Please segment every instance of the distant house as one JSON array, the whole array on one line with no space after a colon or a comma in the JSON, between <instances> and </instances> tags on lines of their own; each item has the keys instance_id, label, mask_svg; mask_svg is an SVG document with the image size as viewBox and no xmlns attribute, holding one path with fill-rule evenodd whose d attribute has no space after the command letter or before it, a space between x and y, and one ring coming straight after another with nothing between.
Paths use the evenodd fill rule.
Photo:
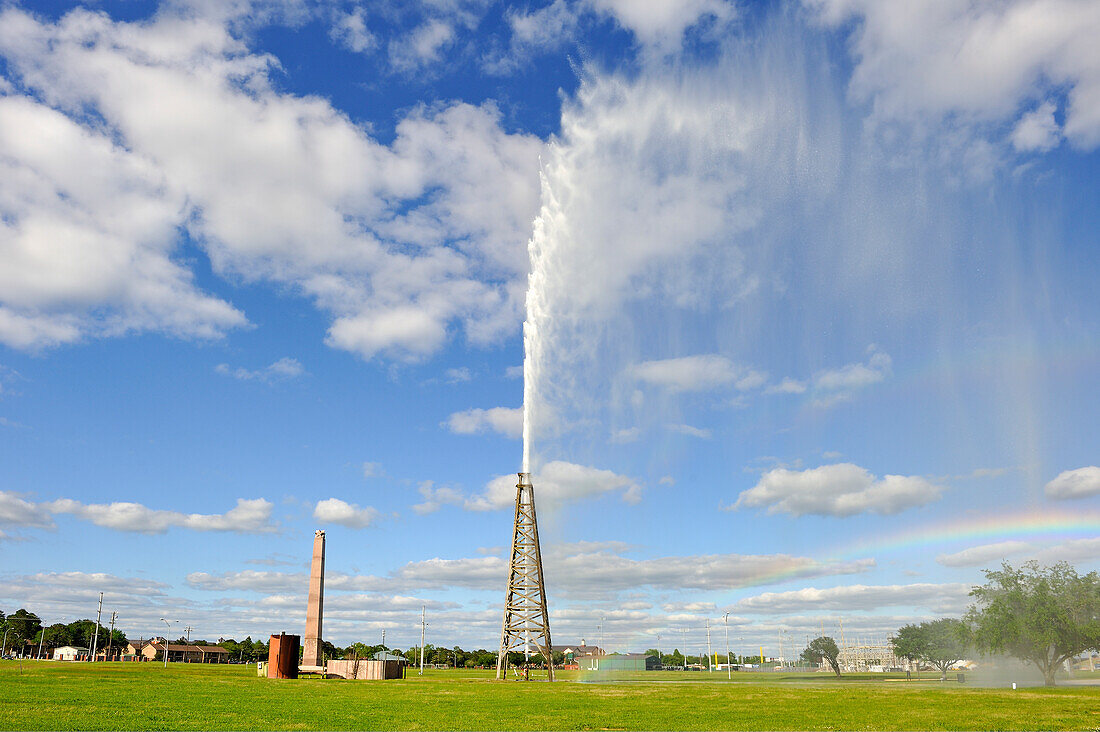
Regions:
<instances>
[{"instance_id":1,"label":"distant house","mask_svg":"<svg viewBox=\"0 0 1100 732\"><path fill-rule=\"evenodd\" d=\"M200 663L228 663L229 651L219 646L180 644L169 643L167 647L168 653L168 661L173 662ZM166 644L161 640L155 640L143 645L137 652L141 655L151 660L164 659L162 653Z\"/></svg>"},{"instance_id":2,"label":"distant house","mask_svg":"<svg viewBox=\"0 0 1100 732\"><path fill-rule=\"evenodd\" d=\"M583 657L598 655L603 655L604 651L600 648L596 646L587 646L582 638L580 645L552 645L551 649L553 653L562 653L564 657L564 661L565 665L571 665L578 664Z\"/></svg>"},{"instance_id":3,"label":"distant house","mask_svg":"<svg viewBox=\"0 0 1100 732\"><path fill-rule=\"evenodd\" d=\"M580 669L591 671L640 671L655 670L660 668L660 662L657 656L637 653L629 654L595 655L585 657L579 660Z\"/></svg>"},{"instance_id":4,"label":"distant house","mask_svg":"<svg viewBox=\"0 0 1100 732\"><path fill-rule=\"evenodd\" d=\"M128 641L125 650L126 655L132 656L143 655L142 650L152 642L144 639L139 641Z\"/></svg>"},{"instance_id":5,"label":"distant house","mask_svg":"<svg viewBox=\"0 0 1100 732\"><path fill-rule=\"evenodd\" d=\"M54 649L53 656L54 660L72 661L79 660L82 656L86 656L90 654L90 649L84 647L68 646L62 646Z\"/></svg>"}]
</instances>

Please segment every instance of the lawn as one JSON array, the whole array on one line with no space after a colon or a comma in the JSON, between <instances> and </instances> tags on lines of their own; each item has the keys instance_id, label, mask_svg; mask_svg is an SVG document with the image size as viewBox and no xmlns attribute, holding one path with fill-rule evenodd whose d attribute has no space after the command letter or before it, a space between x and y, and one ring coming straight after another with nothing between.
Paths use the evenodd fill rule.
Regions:
<instances>
[{"instance_id":1,"label":"lawn","mask_svg":"<svg viewBox=\"0 0 1100 732\"><path fill-rule=\"evenodd\" d=\"M429 671L421 678L413 671L406 680L381 682L308 679L281 682L256 677L254 666L221 666L134 664L85 664L44 662L0 662L0 729L446 729L686 729L872 729L990 730L1005 729L1100 729L1100 687L986 688L934 681L909 682L879 675L836 679L826 675L735 674L732 684L721 674L662 672L593 676L575 672L561 673L561 683L496 681L485 671Z\"/></svg>"}]
</instances>

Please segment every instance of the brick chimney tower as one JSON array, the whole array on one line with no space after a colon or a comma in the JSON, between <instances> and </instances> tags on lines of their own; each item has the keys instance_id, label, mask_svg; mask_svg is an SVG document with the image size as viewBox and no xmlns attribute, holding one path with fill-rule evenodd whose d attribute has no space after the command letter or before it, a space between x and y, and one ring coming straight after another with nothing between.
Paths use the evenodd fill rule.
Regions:
<instances>
[{"instance_id":1,"label":"brick chimney tower","mask_svg":"<svg viewBox=\"0 0 1100 732\"><path fill-rule=\"evenodd\" d=\"M322 666L322 651L321 647L322 635L323 603L325 553L325 532L317 529L315 536L312 559L302 663L303 666Z\"/></svg>"}]
</instances>

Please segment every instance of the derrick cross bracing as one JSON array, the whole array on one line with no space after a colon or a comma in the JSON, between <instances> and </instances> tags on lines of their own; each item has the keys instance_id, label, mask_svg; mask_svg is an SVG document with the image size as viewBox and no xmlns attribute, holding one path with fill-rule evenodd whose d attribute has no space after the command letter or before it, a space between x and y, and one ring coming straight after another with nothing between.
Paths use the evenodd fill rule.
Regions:
<instances>
[{"instance_id":1,"label":"derrick cross bracing","mask_svg":"<svg viewBox=\"0 0 1100 732\"><path fill-rule=\"evenodd\" d=\"M550 681L554 679L551 651L552 645L547 609L543 570L535 509L534 492L529 473L518 473L514 529L500 650L498 655L497 679L507 676L508 652L518 650L528 652L532 641L546 662Z\"/></svg>"}]
</instances>

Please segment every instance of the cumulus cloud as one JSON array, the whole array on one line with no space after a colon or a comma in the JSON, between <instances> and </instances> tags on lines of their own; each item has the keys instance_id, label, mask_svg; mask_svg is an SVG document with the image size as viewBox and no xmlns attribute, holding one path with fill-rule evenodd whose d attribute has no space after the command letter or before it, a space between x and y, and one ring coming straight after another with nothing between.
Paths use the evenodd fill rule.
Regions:
<instances>
[{"instance_id":1,"label":"cumulus cloud","mask_svg":"<svg viewBox=\"0 0 1100 732\"><path fill-rule=\"evenodd\" d=\"M951 554L942 554L936 557L936 562L946 567L985 567L999 562L1006 557L1033 550L1035 546L1028 542L1012 540L971 547Z\"/></svg>"},{"instance_id":2,"label":"cumulus cloud","mask_svg":"<svg viewBox=\"0 0 1100 732\"><path fill-rule=\"evenodd\" d=\"M702 439L710 439L713 433L708 429L700 428L686 424L669 424L668 429L674 432Z\"/></svg>"},{"instance_id":3,"label":"cumulus cloud","mask_svg":"<svg viewBox=\"0 0 1100 732\"><path fill-rule=\"evenodd\" d=\"M723 0L648 0L642 3L631 0L589 0L596 11L614 18L619 25L631 31L645 50L661 53L668 53L679 50L685 31L694 26L707 21L720 26L736 18L736 9L734 3Z\"/></svg>"},{"instance_id":4,"label":"cumulus cloud","mask_svg":"<svg viewBox=\"0 0 1100 732\"><path fill-rule=\"evenodd\" d=\"M519 438L522 433L522 408L495 407L488 409L475 408L460 412L452 413L444 424L450 431L456 434L469 435L491 430L508 438Z\"/></svg>"},{"instance_id":5,"label":"cumulus cloud","mask_svg":"<svg viewBox=\"0 0 1100 732\"><path fill-rule=\"evenodd\" d=\"M754 487L741 493L732 508L753 508L768 507L768 513L787 513L795 516L816 515L843 517L868 512L889 515L938 500L942 488L925 479L915 476L886 475L880 480L865 469L850 463L840 463L801 471L779 468L764 473Z\"/></svg>"},{"instance_id":6,"label":"cumulus cloud","mask_svg":"<svg viewBox=\"0 0 1100 732\"><path fill-rule=\"evenodd\" d=\"M35 504L10 491L0 491L0 525L39 528L48 528L54 525L49 511L41 504Z\"/></svg>"},{"instance_id":7,"label":"cumulus cloud","mask_svg":"<svg viewBox=\"0 0 1100 732\"><path fill-rule=\"evenodd\" d=\"M142 23L112 22L106 15L78 9L51 23L11 6L0 13L0 51L16 90L0 99L0 208L6 266L0 276L0 341L27 348L137 330L157 330L189 337L215 337L247 322L228 302L202 293L174 256L181 228L208 253L216 273L250 281L267 280L298 289L332 317L326 343L362 355L421 360L439 349L458 325L472 343L488 343L518 325L527 262L523 248L537 204L537 137L503 132L497 108L458 103L414 108L398 121L393 142L384 146L322 99L281 93L269 82L275 59L251 52L221 21L167 10Z\"/></svg>"},{"instance_id":8,"label":"cumulus cloud","mask_svg":"<svg viewBox=\"0 0 1100 732\"><path fill-rule=\"evenodd\" d=\"M1100 557L1100 538L1085 538L1066 541L1043 549L1035 554L1035 558L1041 563L1052 563L1060 561L1067 561L1073 563L1094 560Z\"/></svg>"},{"instance_id":9,"label":"cumulus cloud","mask_svg":"<svg viewBox=\"0 0 1100 732\"><path fill-rule=\"evenodd\" d=\"M420 482L418 490L425 500L421 503L415 504L412 508L418 514L423 515L435 512L445 505L463 505L467 498L462 491L450 486L436 486L432 480Z\"/></svg>"},{"instance_id":10,"label":"cumulus cloud","mask_svg":"<svg viewBox=\"0 0 1100 732\"><path fill-rule=\"evenodd\" d=\"M868 349L868 358L866 363L861 362L851 363L839 368L821 371L815 374L812 380L815 397L814 404L825 407L847 399L857 390L882 381L891 374L892 358L872 344ZM790 391L796 392L800 382L795 382L790 387Z\"/></svg>"},{"instance_id":11,"label":"cumulus cloud","mask_svg":"<svg viewBox=\"0 0 1100 732\"><path fill-rule=\"evenodd\" d=\"M804 0L826 24L837 26L852 23L851 48L856 63L850 87L856 98L873 101L875 114L889 118L947 117L952 115L982 123L1012 122L1021 109L1052 92L1066 93L1064 136L1080 148L1091 149L1100 144L1100 61L1095 54L1095 39L1100 36L1100 8L1095 3L1058 0L983 0L967 3L946 3L930 0L892 3L873 0ZM1058 131L1044 109L1039 118L1032 117L1029 129L1015 128L1012 141L1024 150L1053 146Z\"/></svg>"},{"instance_id":12,"label":"cumulus cloud","mask_svg":"<svg viewBox=\"0 0 1100 732\"><path fill-rule=\"evenodd\" d=\"M723 590L769 583L777 576L806 578L864 573L875 566L872 560L829 562L782 554L770 555L721 554L634 559L621 555L629 549L620 544L581 544L571 546L546 546L543 557L549 582L560 591L577 595L607 594L648 588L669 589ZM326 575L326 588L341 591L407 591L411 589L441 589L449 587L497 591L507 574L508 560L500 555L452 559L434 558L406 563L386 576L351 575L335 572ZM187 584L197 589L212 590L244 590L269 593L299 591L307 585L307 574L247 570L220 574L197 572L188 575Z\"/></svg>"},{"instance_id":13,"label":"cumulus cloud","mask_svg":"<svg viewBox=\"0 0 1100 732\"><path fill-rule=\"evenodd\" d=\"M826 589L808 588L784 592L768 592L739 601L732 607L737 612L760 613L790 613L810 610L845 611L868 611L888 607L924 607L939 613L959 614L965 609L971 586L963 583L923 584L870 586L857 584Z\"/></svg>"},{"instance_id":14,"label":"cumulus cloud","mask_svg":"<svg viewBox=\"0 0 1100 732\"><path fill-rule=\"evenodd\" d=\"M609 493L620 492L623 500L629 503L640 501L642 487L632 479L607 470L561 461L550 461L531 477L539 505L556 505L598 496ZM464 504L467 509L479 511L497 510L514 506L516 493L516 475L510 474L494 478L486 487L483 493L469 498Z\"/></svg>"},{"instance_id":15,"label":"cumulus cloud","mask_svg":"<svg viewBox=\"0 0 1100 732\"><path fill-rule=\"evenodd\" d=\"M355 504L350 504L340 499L334 497L318 501L313 512L313 516L317 521L328 524L338 524L349 528L358 529L366 528L376 521L380 513L372 507L361 507Z\"/></svg>"},{"instance_id":16,"label":"cumulus cloud","mask_svg":"<svg viewBox=\"0 0 1100 732\"><path fill-rule=\"evenodd\" d=\"M372 50L378 46L378 40L367 27L365 14L362 7L357 7L350 11L336 11L333 16L329 35L332 39L352 52L361 53Z\"/></svg>"},{"instance_id":17,"label":"cumulus cloud","mask_svg":"<svg viewBox=\"0 0 1100 732\"><path fill-rule=\"evenodd\" d=\"M187 514L176 511L152 509L142 504L131 502L115 502L107 504L87 504L71 499L61 499L39 505L54 514L68 514L102 527L123 531L151 534L163 533L173 527L204 532L208 531L246 533L261 533L274 531L275 527L271 522L273 503L261 498L257 499L237 499L236 506L223 514Z\"/></svg>"},{"instance_id":18,"label":"cumulus cloud","mask_svg":"<svg viewBox=\"0 0 1100 732\"><path fill-rule=\"evenodd\" d=\"M1045 152L1057 146L1061 138L1060 129L1055 119L1055 104L1047 102L1040 105L1037 109L1022 116L1013 131L1011 137L1012 144L1019 151L1032 151Z\"/></svg>"},{"instance_id":19,"label":"cumulus cloud","mask_svg":"<svg viewBox=\"0 0 1100 732\"><path fill-rule=\"evenodd\" d=\"M269 384L298 377L305 374L305 369L298 360L288 357L284 357L261 369L251 370L241 367L233 368L224 363L214 367L217 373L235 378L239 380L254 380Z\"/></svg>"},{"instance_id":20,"label":"cumulus cloud","mask_svg":"<svg viewBox=\"0 0 1100 732\"><path fill-rule=\"evenodd\" d=\"M715 354L699 355L642 362L632 367L631 374L637 381L667 390L672 393L706 391L730 385L742 390L757 388L766 381L766 374L744 367L737 366L726 357Z\"/></svg>"},{"instance_id":21,"label":"cumulus cloud","mask_svg":"<svg viewBox=\"0 0 1100 732\"><path fill-rule=\"evenodd\" d=\"M1100 467L1094 466L1089 466L1081 468L1062 472L1045 486L1045 493L1048 498L1058 500L1077 499L1100 495Z\"/></svg>"}]
</instances>

